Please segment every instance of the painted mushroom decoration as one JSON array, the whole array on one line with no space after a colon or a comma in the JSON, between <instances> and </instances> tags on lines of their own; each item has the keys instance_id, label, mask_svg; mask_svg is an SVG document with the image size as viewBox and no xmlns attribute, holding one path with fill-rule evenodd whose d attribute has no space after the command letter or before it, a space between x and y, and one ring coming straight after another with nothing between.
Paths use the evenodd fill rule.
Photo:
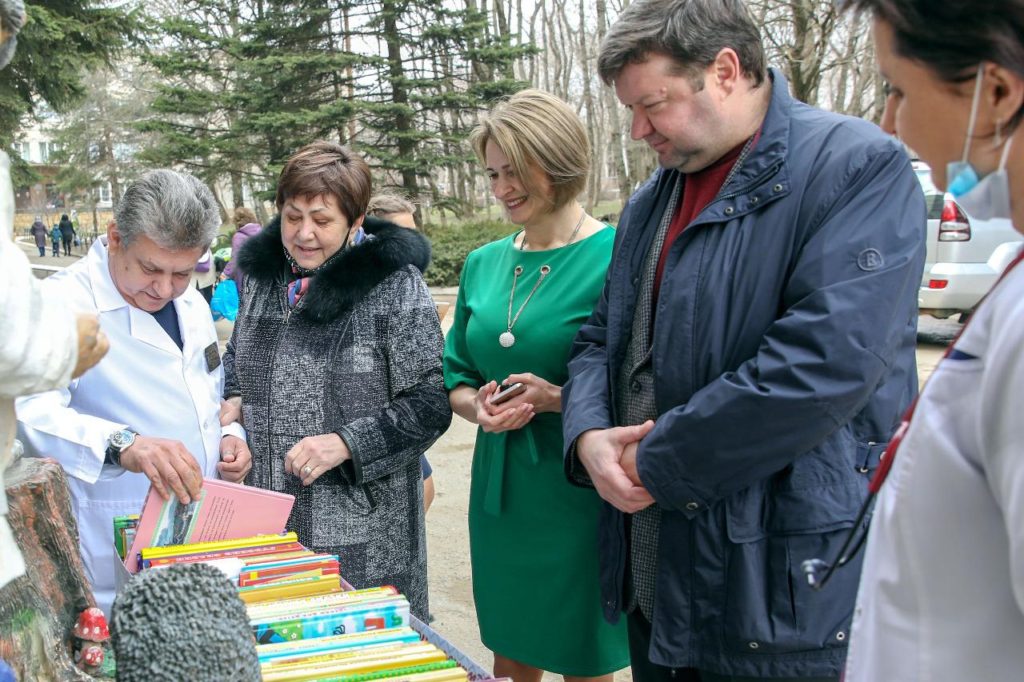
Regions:
<instances>
[{"instance_id":1,"label":"painted mushroom decoration","mask_svg":"<svg viewBox=\"0 0 1024 682\"><path fill-rule=\"evenodd\" d=\"M79 667L87 670L97 668L103 664L105 656L104 645L110 638L109 630L106 619L101 609L93 606L82 611L78 618L73 630L73 635L81 641L78 659Z\"/></svg>"}]
</instances>

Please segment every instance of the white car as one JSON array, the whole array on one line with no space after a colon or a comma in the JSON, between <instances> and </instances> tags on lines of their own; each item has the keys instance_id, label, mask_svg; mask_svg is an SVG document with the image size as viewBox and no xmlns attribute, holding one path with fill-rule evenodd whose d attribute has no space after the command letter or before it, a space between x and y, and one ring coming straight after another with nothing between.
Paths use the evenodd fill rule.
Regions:
<instances>
[{"instance_id":1,"label":"white car","mask_svg":"<svg viewBox=\"0 0 1024 682\"><path fill-rule=\"evenodd\" d=\"M952 195L939 191L933 184L929 167L921 162L914 161L913 166L925 195L928 210L926 260L919 295L919 312L938 318L946 318L959 314L959 321L963 323L1016 254L1022 243L1020 234L1013 227L1010 220L1000 218L983 221L970 217L956 202Z\"/></svg>"}]
</instances>

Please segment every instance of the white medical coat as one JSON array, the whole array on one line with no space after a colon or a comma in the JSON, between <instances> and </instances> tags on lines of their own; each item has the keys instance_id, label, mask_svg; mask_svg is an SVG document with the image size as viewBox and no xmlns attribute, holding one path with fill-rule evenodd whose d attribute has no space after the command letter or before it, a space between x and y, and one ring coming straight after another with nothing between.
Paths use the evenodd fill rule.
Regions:
<instances>
[{"instance_id":1,"label":"white medical coat","mask_svg":"<svg viewBox=\"0 0 1024 682\"><path fill-rule=\"evenodd\" d=\"M952 682L1021 680L1024 672L1024 415L1024 267L1023 263L998 284L976 312L950 357L940 362L920 398L910 426L876 502L856 605L847 660L845 682Z\"/></svg>"},{"instance_id":2,"label":"white medical coat","mask_svg":"<svg viewBox=\"0 0 1024 682\"><path fill-rule=\"evenodd\" d=\"M184 345L181 351L152 315L129 305L118 292L110 276L105 238L95 241L86 258L43 281L52 296L66 299L73 310L98 313L101 327L110 340L110 351L95 367L66 388L17 400L18 430L28 453L58 459L68 476L73 508L78 523L82 558L98 604L108 613L115 595L113 529L113 516L140 512L150 484L145 475L103 463L109 436L116 430L127 427L145 436L179 440L194 455L205 477L216 477L221 435L246 436L238 424L220 428L219 407L223 386L223 369L219 364L211 371L207 364L207 348L218 343L209 307L197 290L189 288L174 302Z\"/></svg>"}]
</instances>

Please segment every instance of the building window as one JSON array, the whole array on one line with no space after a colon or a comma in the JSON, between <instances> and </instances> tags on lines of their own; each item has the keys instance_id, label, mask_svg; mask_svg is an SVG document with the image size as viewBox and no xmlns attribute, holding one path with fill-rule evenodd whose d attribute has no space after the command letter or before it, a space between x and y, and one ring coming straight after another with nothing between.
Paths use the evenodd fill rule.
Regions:
<instances>
[{"instance_id":1,"label":"building window","mask_svg":"<svg viewBox=\"0 0 1024 682\"><path fill-rule=\"evenodd\" d=\"M40 163L49 163L51 159L51 155L55 154L59 150L59 146L56 143L47 141L39 141L40 157Z\"/></svg>"},{"instance_id":2,"label":"building window","mask_svg":"<svg viewBox=\"0 0 1024 682\"><path fill-rule=\"evenodd\" d=\"M104 183L98 187L98 202L109 204L112 200L112 192L110 183Z\"/></svg>"}]
</instances>

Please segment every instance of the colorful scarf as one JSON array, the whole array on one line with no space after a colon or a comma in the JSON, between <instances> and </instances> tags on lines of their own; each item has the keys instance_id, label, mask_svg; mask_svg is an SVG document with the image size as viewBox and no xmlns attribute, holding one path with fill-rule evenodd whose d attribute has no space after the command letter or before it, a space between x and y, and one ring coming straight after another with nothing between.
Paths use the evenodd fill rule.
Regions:
<instances>
[{"instance_id":1,"label":"colorful scarf","mask_svg":"<svg viewBox=\"0 0 1024 682\"><path fill-rule=\"evenodd\" d=\"M287 300L290 308L294 308L308 291L313 278L325 269L337 259L348 249L372 238L365 233L361 225L354 233L347 245L328 258L320 265L312 269L303 268L295 261L287 249L283 249L287 260L290 264L292 274L297 277L287 285Z\"/></svg>"},{"instance_id":2,"label":"colorful scarf","mask_svg":"<svg viewBox=\"0 0 1024 682\"><path fill-rule=\"evenodd\" d=\"M311 277L299 277L288 285L287 290L287 298L289 307L294 308L308 290Z\"/></svg>"}]
</instances>

